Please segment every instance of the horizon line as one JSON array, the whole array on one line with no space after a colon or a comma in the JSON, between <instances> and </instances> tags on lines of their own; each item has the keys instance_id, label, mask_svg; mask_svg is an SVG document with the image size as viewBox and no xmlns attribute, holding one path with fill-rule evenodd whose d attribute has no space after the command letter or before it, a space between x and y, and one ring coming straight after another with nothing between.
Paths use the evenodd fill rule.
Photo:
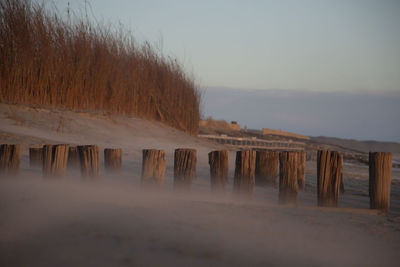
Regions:
<instances>
[{"instance_id":1,"label":"horizon line","mask_svg":"<svg viewBox=\"0 0 400 267\"><path fill-rule=\"evenodd\" d=\"M297 91L300 92L319 93L323 94L328 93L336 93L359 94L367 94L391 96L396 95L400 97L400 88L397 90L390 90L368 89L361 89L347 90L343 89L339 90L321 90L306 88L250 88L238 87L220 86L216 86L212 85L212 86L206 85L208 86L200 86L199 89L204 90L210 89L225 90L248 91L289 91L293 92Z\"/></svg>"}]
</instances>

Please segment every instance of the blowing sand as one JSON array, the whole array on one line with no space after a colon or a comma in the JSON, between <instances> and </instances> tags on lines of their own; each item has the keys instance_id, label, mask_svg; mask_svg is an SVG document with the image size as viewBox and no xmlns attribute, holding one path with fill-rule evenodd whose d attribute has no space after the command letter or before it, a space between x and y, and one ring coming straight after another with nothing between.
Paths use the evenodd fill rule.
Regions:
<instances>
[{"instance_id":1,"label":"blowing sand","mask_svg":"<svg viewBox=\"0 0 400 267\"><path fill-rule=\"evenodd\" d=\"M393 170L392 199L392 211L387 217L368 209L368 170L365 166L345 165L345 178L346 192L339 200L339 208L316 208L316 162L307 162L306 190L299 193L297 207L278 205L278 188L256 188L251 198L237 197L232 192L234 152L230 152L230 173L226 193L211 193L207 153L222 146L194 138L163 125L134 118L113 117L55 110L51 111L0 105L1 141L10 143L17 142L23 144L20 176L13 178L1 177L0 182L0 266L278 266L398 266L400 245L399 171ZM102 168L100 178L94 181L82 180L78 170L68 170L67 176L61 179L42 179L41 168L30 168L27 149L30 145L44 143L97 144L101 147L123 147L123 168L120 174L106 174ZM179 146L198 149L198 176L189 192L173 190L173 150ZM167 156L167 170L164 187L157 190L140 186L141 152L144 148L165 149Z\"/></svg>"}]
</instances>

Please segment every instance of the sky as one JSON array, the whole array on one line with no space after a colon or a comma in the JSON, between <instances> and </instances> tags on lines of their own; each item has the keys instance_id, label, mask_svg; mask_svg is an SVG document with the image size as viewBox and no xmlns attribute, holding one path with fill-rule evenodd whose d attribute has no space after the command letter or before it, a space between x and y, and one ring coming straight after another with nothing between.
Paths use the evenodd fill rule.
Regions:
<instances>
[{"instance_id":1,"label":"sky","mask_svg":"<svg viewBox=\"0 0 400 267\"><path fill-rule=\"evenodd\" d=\"M191 0L113 0L98 0L87 2L88 15L101 22L124 25L139 40L145 40L162 47L164 53L175 56L184 63L188 71L194 73L201 86L220 86L238 88L267 89L272 88L299 89L309 89L317 91L358 90L400 90L400 1L380 0L373 1L367 0L301 0L262 1L208 0L197 1ZM66 12L68 4L75 10L85 10L85 0L53 0L60 12Z\"/></svg>"},{"instance_id":2,"label":"sky","mask_svg":"<svg viewBox=\"0 0 400 267\"><path fill-rule=\"evenodd\" d=\"M194 76L198 85L204 89L203 110L204 115L222 117L221 114L232 114L234 107L227 107L223 111L213 108L208 99L219 96L223 99L232 98L231 91L225 91L225 96L213 91L217 88L230 88L245 92L255 89L268 96L268 91L280 90L294 99L306 91L310 99L305 105L315 107L312 112L322 112L324 102L319 96L335 92L344 98L348 97L347 93L372 96L376 96L376 103L384 105L380 98L400 91L400 0L286 0L266 1L204 0L200 1L188 0L95 0L90 1L76 0L47 0L56 6L60 13L66 14L69 1L71 9L87 14L91 19L104 24L121 25L133 34L139 42L146 40L153 44L166 55L172 55L182 63L187 71ZM248 103L242 123L257 126L269 124L267 120L254 123L250 120L255 116L246 110L251 110L252 103ZM376 139L400 140L400 128L386 138L378 134L369 137ZM329 125L315 123L315 135L325 130ZM327 116L340 118L340 113L333 109ZM347 129L343 128L336 136L346 137ZM372 131L378 124L372 124L361 129ZM350 137L360 138L364 136L361 130ZM304 112L302 120L308 120L309 112ZM298 130L283 124L276 127ZM400 114L399 109L386 109ZM316 103L310 101L323 101Z\"/></svg>"}]
</instances>

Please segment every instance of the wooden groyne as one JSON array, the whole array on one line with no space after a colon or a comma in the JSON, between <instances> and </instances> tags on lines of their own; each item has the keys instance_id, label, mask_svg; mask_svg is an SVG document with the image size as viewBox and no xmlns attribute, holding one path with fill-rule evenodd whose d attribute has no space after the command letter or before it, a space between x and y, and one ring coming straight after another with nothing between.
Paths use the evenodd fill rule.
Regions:
<instances>
[{"instance_id":1,"label":"wooden groyne","mask_svg":"<svg viewBox=\"0 0 400 267\"><path fill-rule=\"evenodd\" d=\"M256 151L256 155L255 178L255 184L258 186L276 186L277 177L279 172L279 152L273 151Z\"/></svg>"},{"instance_id":2,"label":"wooden groyne","mask_svg":"<svg viewBox=\"0 0 400 267\"><path fill-rule=\"evenodd\" d=\"M184 148L180 149L176 149L174 155L174 186L186 188L190 187L192 180L196 178L197 164L197 151L194 149L187 149Z\"/></svg>"},{"instance_id":3,"label":"wooden groyne","mask_svg":"<svg viewBox=\"0 0 400 267\"><path fill-rule=\"evenodd\" d=\"M78 149L75 145L75 147L69 147L68 162L67 167L70 168L79 168L80 166L80 161Z\"/></svg>"},{"instance_id":4,"label":"wooden groyne","mask_svg":"<svg viewBox=\"0 0 400 267\"><path fill-rule=\"evenodd\" d=\"M122 149L118 148L118 149L105 148L104 151L104 167L106 171L111 172L119 172L122 166Z\"/></svg>"},{"instance_id":5,"label":"wooden groyne","mask_svg":"<svg viewBox=\"0 0 400 267\"><path fill-rule=\"evenodd\" d=\"M79 146L77 147L78 149L80 161L81 176L84 177L89 177L94 178L98 176L99 176L100 165L99 150L98 146L96 145L86 145L84 146Z\"/></svg>"},{"instance_id":6,"label":"wooden groyne","mask_svg":"<svg viewBox=\"0 0 400 267\"><path fill-rule=\"evenodd\" d=\"M297 152L281 152L279 159L279 202L282 204L297 204L298 185L297 174L298 174L297 157Z\"/></svg>"},{"instance_id":7,"label":"wooden groyne","mask_svg":"<svg viewBox=\"0 0 400 267\"><path fill-rule=\"evenodd\" d=\"M18 172L20 167L20 145L18 144L1 144L0 147L0 175L9 176L13 176L17 175Z\"/></svg>"},{"instance_id":8,"label":"wooden groyne","mask_svg":"<svg viewBox=\"0 0 400 267\"><path fill-rule=\"evenodd\" d=\"M243 193L248 194L253 192L254 185L255 181L255 175L256 155L256 151L250 150L243 151L237 151L236 154L235 168L234 183L234 191L238 193Z\"/></svg>"},{"instance_id":9,"label":"wooden groyne","mask_svg":"<svg viewBox=\"0 0 400 267\"><path fill-rule=\"evenodd\" d=\"M166 166L165 151L161 150L151 149L143 149L142 152L142 171L141 180L142 184L150 184L161 185L164 183L164 179L166 170Z\"/></svg>"},{"instance_id":10,"label":"wooden groyne","mask_svg":"<svg viewBox=\"0 0 400 267\"><path fill-rule=\"evenodd\" d=\"M298 164L297 171L297 177L299 190L304 190L305 188L306 170L306 152L297 152L297 166Z\"/></svg>"},{"instance_id":11,"label":"wooden groyne","mask_svg":"<svg viewBox=\"0 0 400 267\"><path fill-rule=\"evenodd\" d=\"M229 151L227 150L224 150L220 151L213 151L208 154L208 160L210 167L210 177L211 185L212 189L217 190L221 190L225 189L225 188L227 181L229 169Z\"/></svg>"},{"instance_id":12,"label":"wooden groyne","mask_svg":"<svg viewBox=\"0 0 400 267\"><path fill-rule=\"evenodd\" d=\"M391 176L392 174L392 153L376 152L370 152L369 155L369 185L370 207L372 209L378 209L382 211L387 213L389 211L390 203Z\"/></svg>"},{"instance_id":13,"label":"wooden groyne","mask_svg":"<svg viewBox=\"0 0 400 267\"><path fill-rule=\"evenodd\" d=\"M199 134L198 137L202 138L222 144L232 146L239 149L266 149L270 150L291 151L300 151L304 150L305 146L305 142L289 141L269 140L261 139L254 137L249 138L245 137L234 137L223 135L207 135Z\"/></svg>"},{"instance_id":14,"label":"wooden groyne","mask_svg":"<svg viewBox=\"0 0 400 267\"><path fill-rule=\"evenodd\" d=\"M343 166L343 157L339 152L326 150L319 150L317 157L317 181L318 203L319 206L328 206L337 207L340 189L342 182L343 176L342 172Z\"/></svg>"},{"instance_id":15,"label":"wooden groyne","mask_svg":"<svg viewBox=\"0 0 400 267\"><path fill-rule=\"evenodd\" d=\"M43 167L42 169L44 177L56 177L56 176L60 177L65 175L67 166L69 149L69 144L58 144L56 145L44 145L43 150Z\"/></svg>"},{"instance_id":16,"label":"wooden groyne","mask_svg":"<svg viewBox=\"0 0 400 267\"><path fill-rule=\"evenodd\" d=\"M275 185L277 176L279 173L279 202L286 204L296 204L299 190L305 187L305 179L306 155L304 151L276 151L247 149L236 151L235 169L233 179L233 192L238 193L252 194L254 190L254 185ZM70 152L75 150L78 154L82 177L99 177L100 164L99 149L97 145L90 145L71 147L67 144L59 144L55 145L44 145L43 148L33 147L29 148L29 167L35 167L41 162L44 177L62 176L66 174L67 162L72 163ZM324 206L335 207L339 205L339 193L342 192L344 180L343 171L343 155L337 151L320 150L317 154L317 194L318 206ZM389 212L392 169L392 153L370 152L369 157L369 186L370 208L379 210L385 214ZM189 188L196 176L197 168L197 153L195 149L181 148L174 151L174 186L178 187ZM163 185L167 167L165 151L154 149L143 149L141 184L150 184ZM216 150L208 153L208 161L210 168L210 186L213 191L225 190L229 184L229 150ZM20 145L1 144L0 149L0 174L13 175L18 172L20 165ZM104 149L104 161L105 169L122 170L122 149ZM271 189L260 188L261 192L271 192Z\"/></svg>"}]
</instances>

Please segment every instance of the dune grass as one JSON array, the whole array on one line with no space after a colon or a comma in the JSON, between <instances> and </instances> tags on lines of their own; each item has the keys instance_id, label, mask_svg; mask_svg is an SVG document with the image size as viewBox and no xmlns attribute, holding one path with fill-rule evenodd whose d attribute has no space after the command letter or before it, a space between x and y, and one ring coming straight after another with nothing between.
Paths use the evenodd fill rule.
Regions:
<instances>
[{"instance_id":1,"label":"dune grass","mask_svg":"<svg viewBox=\"0 0 400 267\"><path fill-rule=\"evenodd\" d=\"M147 42L138 44L131 35L122 29L105 26L94 25L88 18L74 19L73 23L65 19L55 10L28 0L0 0L0 101L6 103L51 107L61 107L79 111L105 111L114 114L132 115L157 120L195 135L198 131L200 95L193 78L185 73L180 63L174 58L165 56L159 53Z\"/></svg>"}]
</instances>

